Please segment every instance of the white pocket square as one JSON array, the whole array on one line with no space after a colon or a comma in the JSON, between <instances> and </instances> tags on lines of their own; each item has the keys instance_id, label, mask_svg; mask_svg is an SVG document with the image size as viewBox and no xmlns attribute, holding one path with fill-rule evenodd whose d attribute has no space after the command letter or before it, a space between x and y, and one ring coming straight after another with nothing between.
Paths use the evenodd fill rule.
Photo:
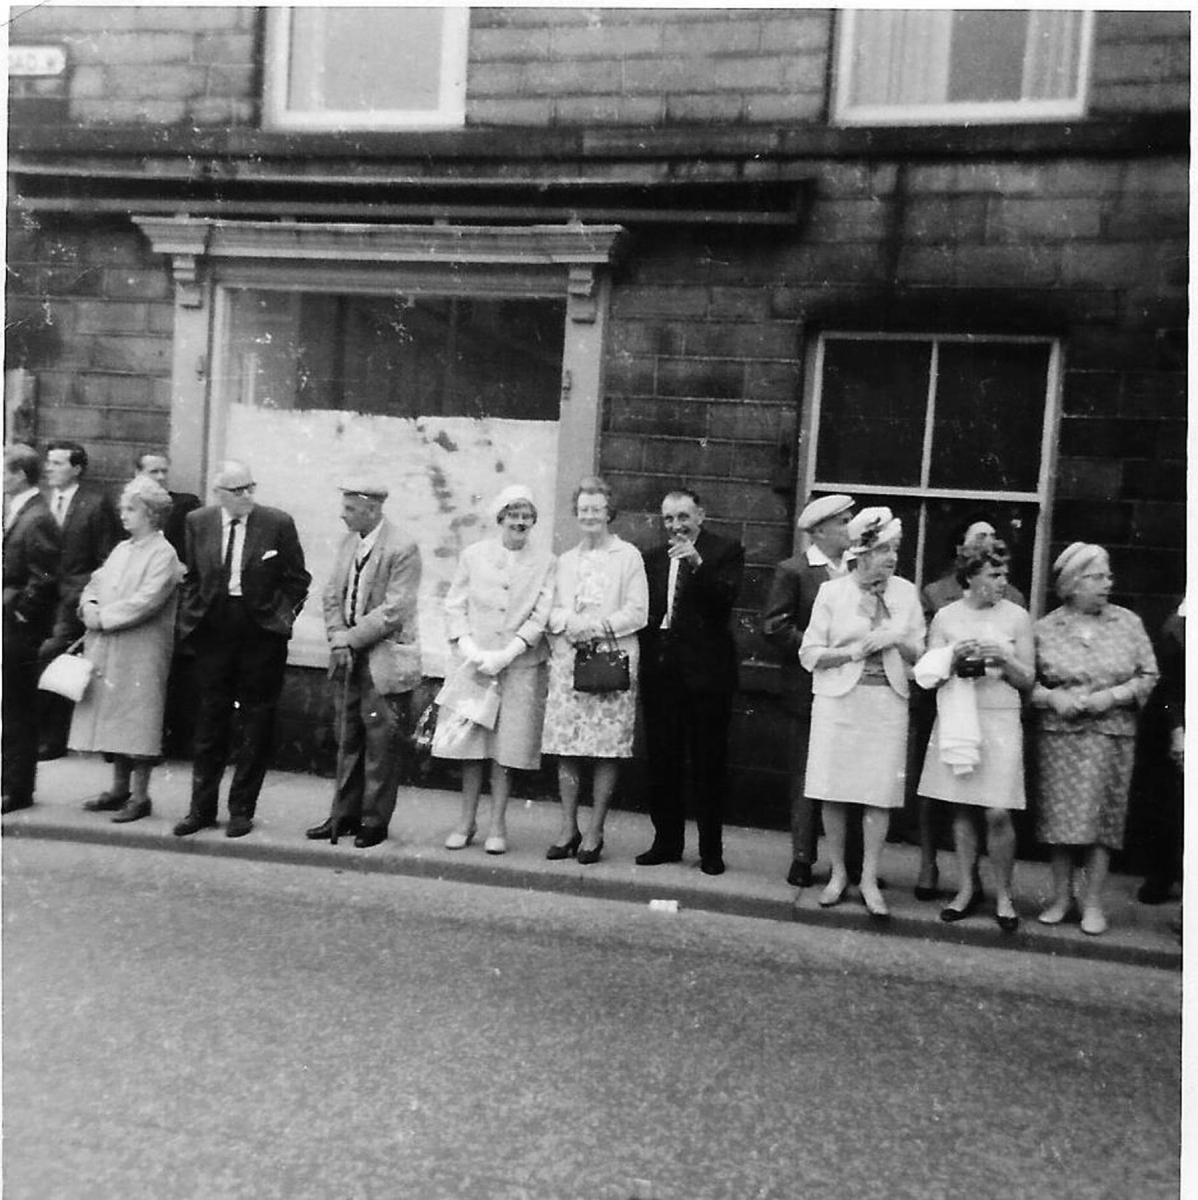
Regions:
<instances>
[{"instance_id":1,"label":"white pocket square","mask_svg":"<svg viewBox=\"0 0 1198 1200\"><path fill-rule=\"evenodd\" d=\"M278 555L278 550L272 549L263 553L262 558L262 562Z\"/></svg>"}]
</instances>

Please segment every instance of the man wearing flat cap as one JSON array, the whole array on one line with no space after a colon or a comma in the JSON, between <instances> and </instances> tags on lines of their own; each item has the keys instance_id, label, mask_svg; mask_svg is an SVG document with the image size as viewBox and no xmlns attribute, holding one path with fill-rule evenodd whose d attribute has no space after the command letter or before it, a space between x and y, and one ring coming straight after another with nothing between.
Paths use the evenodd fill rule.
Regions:
<instances>
[{"instance_id":1,"label":"man wearing flat cap","mask_svg":"<svg viewBox=\"0 0 1198 1200\"><path fill-rule=\"evenodd\" d=\"M245 462L230 460L220 463L212 482L216 503L191 512L185 520L185 569L176 624L178 644L195 652L197 705L191 801L188 815L173 828L176 836L189 836L216 824L219 789L230 756L234 718L239 718L241 732L228 799L227 837L240 837L250 833L273 742L275 711L282 687L293 624L306 599L310 578L293 519L282 510L255 503L253 474Z\"/></svg>"},{"instance_id":2,"label":"man wearing flat cap","mask_svg":"<svg viewBox=\"0 0 1198 1200\"><path fill-rule=\"evenodd\" d=\"M411 695L421 678L417 607L422 564L419 548L382 515L389 489L373 479L353 479L341 485L342 519L348 530L323 593L323 608L330 649L329 678L334 681L338 744L335 791L329 817L306 832L309 839L336 841L341 834L354 835L354 846L363 850L386 840L406 759L406 738L412 724Z\"/></svg>"},{"instance_id":3,"label":"man wearing flat cap","mask_svg":"<svg viewBox=\"0 0 1198 1200\"><path fill-rule=\"evenodd\" d=\"M819 588L828 580L846 575L850 566L845 556L850 543L848 528L854 505L853 497L839 493L812 498L796 519L796 528L807 536L808 548L778 564L762 616L762 632L781 654L783 707L791 719L789 768L792 845L792 861L786 880L792 887L810 886L817 852L817 804L803 794L812 705L812 675L800 666L798 654ZM846 857L851 878L859 879L861 859L860 822L851 822Z\"/></svg>"}]
</instances>

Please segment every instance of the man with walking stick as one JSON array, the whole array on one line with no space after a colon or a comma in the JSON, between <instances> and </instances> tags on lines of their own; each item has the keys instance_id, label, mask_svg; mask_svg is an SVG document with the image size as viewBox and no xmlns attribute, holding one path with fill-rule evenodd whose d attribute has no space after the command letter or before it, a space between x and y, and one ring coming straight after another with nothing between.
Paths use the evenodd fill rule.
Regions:
<instances>
[{"instance_id":1,"label":"man with walking stick","mask_svg":"<svg viewBox=\"0 0 1198 1200\"><path fill-rule=\"evenodd\" d=\"M374 481L356 480L342 485L342 519L348 529L322 597L330 649L329 678L334 681L338 740L335 795L328 818L306 832L308 839L337 841L340 834L355 834L354 847L367 849L386 840L406 757L405 748L412 721L411 696L421 678L416 599L421 575L420 549L382 515L389 489Z\"/></svg>"}]
</instances>

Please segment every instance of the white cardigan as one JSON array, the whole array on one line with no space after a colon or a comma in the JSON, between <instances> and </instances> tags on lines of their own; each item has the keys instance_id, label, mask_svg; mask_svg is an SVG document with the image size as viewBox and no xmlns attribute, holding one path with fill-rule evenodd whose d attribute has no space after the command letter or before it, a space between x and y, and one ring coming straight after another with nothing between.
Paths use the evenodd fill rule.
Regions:
<instances>
[{"instance_id":1,"label":"white cardigan","mask_svg":"<svg viewBox=\"0 0 1198 1200\"><path fill-rule=\"evenodd\" d=\"M846 576L830 580L821 585L800 648L799 657L801 665L812 674L814 695L839 696L846 694L859 682L863 671L863 660L855 659L834 667L817 668L815 664L826 649L852 651L871 630L870 619L861 612L863 594L851 572ZM896 629L914 657L922 652L926 635L925 622L917 589L906 579L890 577L882 597L891 617L880 628ZM882 651L882 663L888 681L896 693L905 698L909 692L910 669L896 646Z\"/></svg>"}]
</instances>

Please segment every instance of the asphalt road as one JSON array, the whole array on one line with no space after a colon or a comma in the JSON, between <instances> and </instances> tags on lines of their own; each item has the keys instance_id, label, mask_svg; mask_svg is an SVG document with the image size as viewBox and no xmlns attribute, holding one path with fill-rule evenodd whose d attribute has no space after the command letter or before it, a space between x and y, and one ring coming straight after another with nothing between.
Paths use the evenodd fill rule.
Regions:
<instances>
[{"instance_id":1,"label":"asphalt road","mask_svg":"<svg viewBox=\"0 0 1198 1200\"><path fill-rule=\"evenodd\" d=\"M933 943L505 889L100 846L4 839L4 1169L7 1200L410 1198L414 1200L787 1200L812 1194L825 1200L1157 1198L1179 1195L1181 979L1176 972Z\"/></svg>"}]
</instances>

